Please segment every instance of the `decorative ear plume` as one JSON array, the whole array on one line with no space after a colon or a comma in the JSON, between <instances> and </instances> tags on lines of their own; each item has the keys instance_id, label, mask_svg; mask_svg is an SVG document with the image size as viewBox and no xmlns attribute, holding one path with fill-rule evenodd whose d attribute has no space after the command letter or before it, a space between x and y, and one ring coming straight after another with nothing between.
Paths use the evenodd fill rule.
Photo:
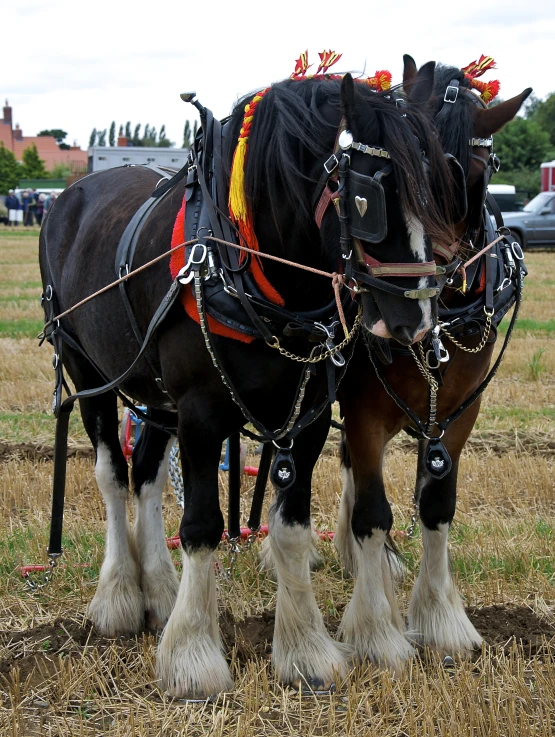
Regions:
<instances>
[{"instance_id":1,"label":"decorative ear plume","mask_svg":"<svg viewBox=\"0 0 555 737\"><path fill-rule=\"evenodd\" d=\"M295 69L290 78L294 79L305 76L308 69L311 65L308 64L308 51L300 53L299 59L296 60L295 65Z\"/></svg>"},{"instance_id":2,"label":"decorative ear plume","mask_svg":"<svg viewBox=\"0 0 555 737\"><path fill-rule=\"evenodd\" d=\"M320 63L317 70L317 74L323 73L325 74L331 66L338 62L343 55L331 50L320 52L319 51Z\"/></svg>"},{"instance_id":3,"label":"decorative ear plume","mask_svg":"<svg viewBox=\"0 0 555 737\"><path fill-rule=\"evenodd\" d=\"M384 91L390 89L391 85L392 74L387 70L379 70L381 71L376 71L374 76L366 80L366 83L373 89L379 92Z\"/></svg>"},{"instance_id":4,"label":"decorative ear plume","mask_svg":"<svg viewBox=\"0 0 555 737\"><path fill-rule=\"evenodd\" d=\"M499 94L500 86L500 82L497 80L493 80L489 82L485 82L475 79L471 79L471 86L479 91L481 99L487 104Z\"/></svg>"},{"instance_id":5,"label":"decorative ear plume","mask_svg":"<svg viewBox=\"0 0 555 737\"><path fill-rule=\"evenodd\" d=\"M499 80L493 80L489 82L480 81L476 78L481 76L487 71L495 68L495 62L493 58L482 54L478 60L471 63L460 70L464 72L466 78L470 81L471 86L479 91L481 99L487 104L498 95L500 88L500 84Z\"/></svg>"},{"instance_id":6,"label":"decorative ear plume","mask_svg":"<svg viewBox=\"0 0 555 737\"><path fill-rule=\"evenodd\" d=\"M487 70L495 68L495 62L493 58L482 54L478 60L479 61L474 61L465 67L461 68L467 78L472 79L483 75Z\"/></svg>"}]
</instances>

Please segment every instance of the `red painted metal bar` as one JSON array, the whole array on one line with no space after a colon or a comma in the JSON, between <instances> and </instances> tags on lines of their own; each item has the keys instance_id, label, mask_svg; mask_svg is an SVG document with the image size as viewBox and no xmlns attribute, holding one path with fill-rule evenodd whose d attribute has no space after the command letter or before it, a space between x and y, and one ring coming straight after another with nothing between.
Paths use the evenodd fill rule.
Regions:
<instances>
[{"instance_id":1,"label":"red painted metal bar","mask_svg":"<svg viewBox=\"0 0 555 737\"><path fill-rule=\"evenodd\" d=\"M32 572L40 572L45 570L49 567L47 564L24 565L18 568L19 573L24 577ZM179 535L175 535L166 539L168 550L177 549L181 547ZM329 541L333 540L335 534L334 531L325 530L323 531L315 531L320 539ZM408 536L405 530L395 530L391 532L392 537L399 539L404 539ZM257 537L262 538L268 536L269 528L266 523L260 527ZM243 541L247 540L251 533L250 527L242 527L240 539ZM74 567L88 568L90 564L84 563L79 564L75 564ZM223 532L222 541L226 541L227 531Z\"/></svg>"}]
</instances>

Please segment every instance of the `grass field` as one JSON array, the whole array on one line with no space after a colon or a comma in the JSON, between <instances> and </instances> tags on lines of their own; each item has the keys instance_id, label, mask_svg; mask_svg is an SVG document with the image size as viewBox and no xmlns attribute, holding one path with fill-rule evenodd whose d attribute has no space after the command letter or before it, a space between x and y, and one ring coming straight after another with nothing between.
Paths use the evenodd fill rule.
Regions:
<instances>
[{"instance_id":1,"label":"grass field","mask_svg":"<svg viewBox=\"0 0 555 737\"><path fill-rule=\"evenodd\" d=\"M50 414L53 376L49 346L38 347L35 337L42 325L36 235L0 231L0 650L0 735L19 735L189 735L296 735L457 736L519 737L555 735L555 292L555 253L532 253L526 258L529 270L521 319L497 378L487 392L476 428L462 457L457 514L451 532L452 569L473 621L488 643L479 654L446 670L435 655L425 652L396 677L369 664L353 670L332 697L300 696L276 682L269 664L276 585L257 568L256 549L241 554L232 578L219 581L221 626L236 688L213 702L197 705L168 700L158 688L154 677L155 637L147 633L135 639L108 640L96 634L85 617L102 561L105 516L102 500L94 482L91 449L76 412L71 421L63 563L50 588L39 594L30 593L17 570L21 564L44 561L50 510L54 421ZM409 525L415 470L414 443L399 436L390 446L385 473L397 531ZM320 543L325 566L314 574L314 590L330 631L334 634L354 583L344 577L332 544ZM336 430L332 432L315 473L314 521L319 529L333 529L340 490ZM418 566L422 541L418 532L411 540L398 539L409 572L398 593L405 611ZM167 534L176 533L180 515L169 484L165 494ZM253 480L245 478L245 518ZM221 475L223 497L227 478Z\"/></svg>"}]
</instances>

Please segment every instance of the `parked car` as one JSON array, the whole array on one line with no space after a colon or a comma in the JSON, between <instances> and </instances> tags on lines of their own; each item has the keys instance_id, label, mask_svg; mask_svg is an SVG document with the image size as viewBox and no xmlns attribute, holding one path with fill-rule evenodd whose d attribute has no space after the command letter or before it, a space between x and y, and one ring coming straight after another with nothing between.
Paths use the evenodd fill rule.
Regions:
<instances>
[{"instance_id":1,"label":"parked car","mask_svg":"<svg viewBox=\"0 0 555 737\"><path fill-rule=\"evenodd\" d=\"M502 212L505 225L509 228L514 239L524 248L536 247L555 246L555 192L542 192L530 201L521 212Z\"/></svg>"}]
</instances>

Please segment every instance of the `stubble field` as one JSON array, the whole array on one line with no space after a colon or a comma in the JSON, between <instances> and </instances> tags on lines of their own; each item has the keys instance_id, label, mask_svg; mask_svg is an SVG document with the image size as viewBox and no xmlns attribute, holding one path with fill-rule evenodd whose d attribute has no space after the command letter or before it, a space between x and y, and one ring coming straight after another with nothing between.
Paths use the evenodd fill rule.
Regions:
<instances>
[{"instance_id":1,"label":"stubble field","mask_svg":"<svg viewBox=\"0 0 555 737\"><path fill-rule=\"evenodd\" d=\"M104 538L104 505L94 482L92 452L76 411L72 416L64 534L65 567L58 570L51 586L38 594L31 593L17 570L20 565L44 561L50 510L54 421L49 412L53 376L49 346L38 347L35 337L42 325L37 248L38 234L1 230L0 241L0 735L189 735L375 735L381 737L442 735L555 736L555 338L554 253L531 253L526 257L529 270L521 319L499 374L487 392L478 422L461 462L458 509L450 535L452 568L472 620L488 644L472 658L445 669L438 657L426 652L395 676L368 664L354 669L331 697L301 696L276 683L269 662L276 584L257 568L256 548L242 554L231 578L220 578L220 618L226 651L235 679L235 690L211 702L194 705L168 699L156 686L154 671L156 635L146 633L134 639L103 639L92 629L86 615L101 564ZM386 481L398 531L409 526L415 470L414 443L400 436L392 444L386 462ZM313 574L314 591L331 633L335 633L354 583L344 577L332 543L321 542L324 567ZM332 431L315 473L314 522L318 529L333 529L340 492L337 431ZM418 531L412 539L397 538L408 572L398 594L405 612L417 571L422 541ZM165 495L166 530L169 536L178 530L180 513L168 484ZM245 519L254 479L245 477L243 510ZM228 555L222 546L219 559L226 565ZM221 473L222 494L225 498L226 475Z\"/></svg>"}]
</instances>

